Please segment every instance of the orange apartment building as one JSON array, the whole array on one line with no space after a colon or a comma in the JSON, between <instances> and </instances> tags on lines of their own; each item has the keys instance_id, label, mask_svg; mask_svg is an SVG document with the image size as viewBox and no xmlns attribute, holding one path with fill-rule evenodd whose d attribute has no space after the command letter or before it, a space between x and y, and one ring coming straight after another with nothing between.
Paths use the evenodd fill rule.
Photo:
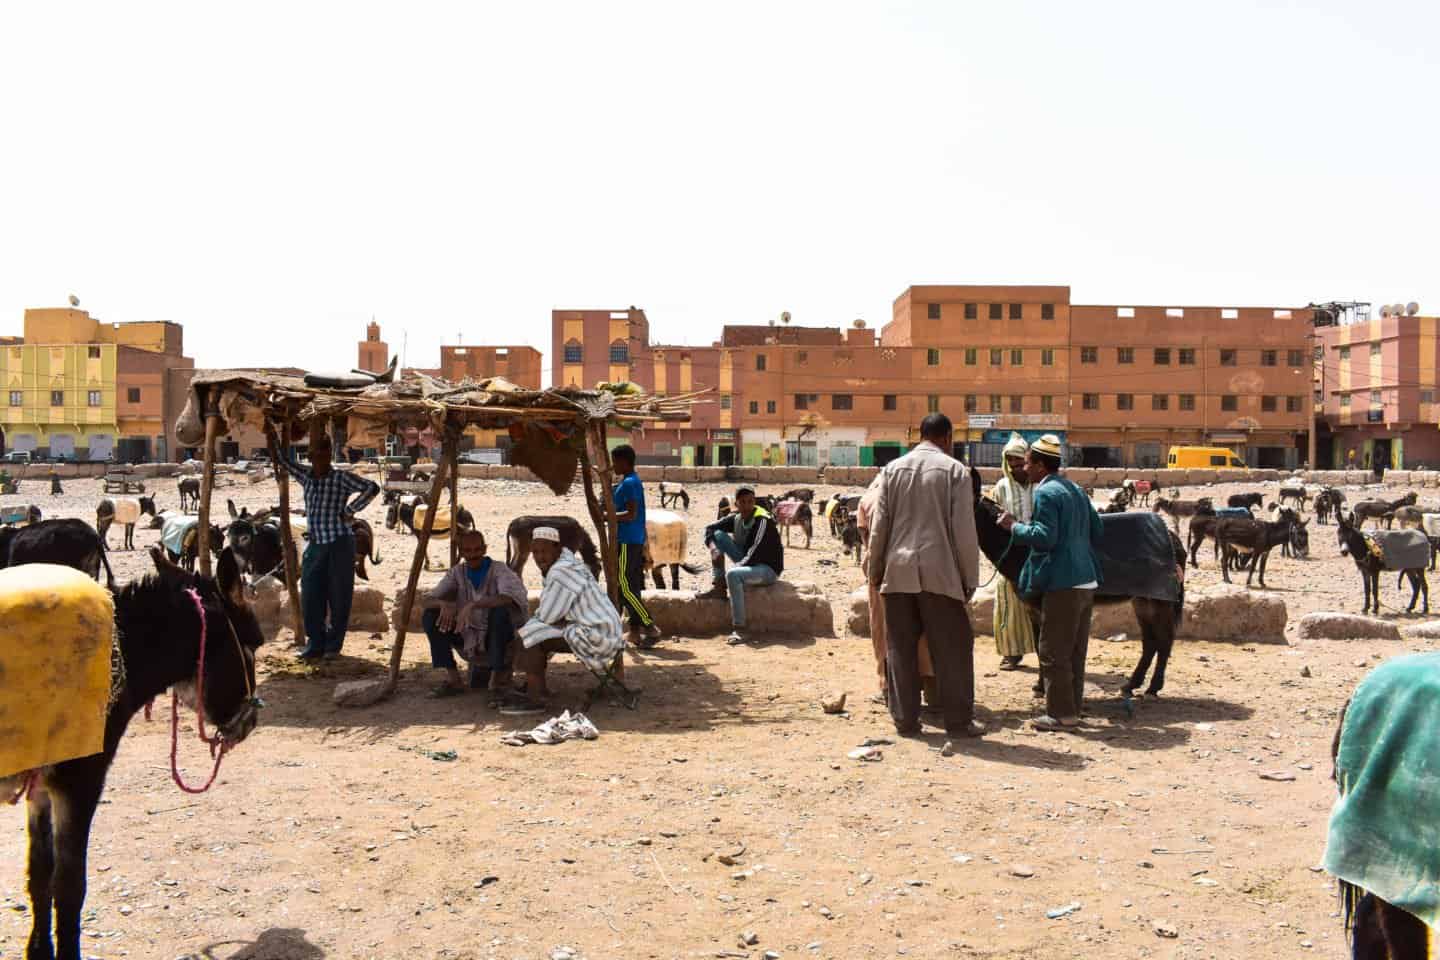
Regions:
<instances>
[{"instance_id":1,"label":"orange apartment building","mask_svg":"<svg viewBox=\"0 0 1440 960\"><path fill-rule=\"evenodd\" d=\"M1348 304L1349 309L1328 309L1327 322L1316 327L1315 397L1317 408L1317 463L1323 467L1344 468L1353 449L1356 468L1378 470L1440 466L1440 406L1436 406L1439 317L1419 315L1416 305L1381 307L1380 317L1371 318L1368 304Z\"/></svg>"},{"instance_id":2,"label":"orange apartment building","mask_svg":"<svg viewBox=\"0 0 1440 960\"><path fill-rule=\"evenodd\" d=\"M1057 432L1068 445L1072 462L1090 465L1160 466L1171 444L1228 445L1258 467L1298 466L1309 421L1311 311L1307 308L1259 308L1071 305L1069 287L947 285L909 287L894 303L892 319L877 335L860 322L840 327L727 326L711 348L661 348L648 345L649 327L643 311L553 311L553 348L563 358L552 381L590 386L601 380L630 379L659 393L710 387L716 396L682 437L632 437L641 455L651 462L776 464L882 465L913 445L919 420L932 409L947 412L958 427L957 443L974 463L993 464L1012 429L1031 437ZM679 349L691 360L686 381L652 375L654 351L669 357Z\"/></svg>"}]
</instances>

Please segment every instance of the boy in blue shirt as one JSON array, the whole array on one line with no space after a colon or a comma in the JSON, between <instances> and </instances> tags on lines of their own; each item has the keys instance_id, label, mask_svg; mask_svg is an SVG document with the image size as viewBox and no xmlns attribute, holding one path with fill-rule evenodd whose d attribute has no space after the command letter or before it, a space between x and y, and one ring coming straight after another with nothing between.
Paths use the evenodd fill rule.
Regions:
<instances>
[{"instance_id":1,"label":"boy in blue shirt","mask_svg":"<svg viewBox=\"0 0 1440 960\"><path fill-rule=\"evenodd\" d=\"M631 445L619 445L611 453L612 468L620 480L613 493L618 523L619 568L621 573L620 592L623 609L629 613L630 644L643 649L653 647L662 635L640 598L644 580L646 533L646 509L643 485L635 471L636 453Z\"/></svg>"}]
</instances>

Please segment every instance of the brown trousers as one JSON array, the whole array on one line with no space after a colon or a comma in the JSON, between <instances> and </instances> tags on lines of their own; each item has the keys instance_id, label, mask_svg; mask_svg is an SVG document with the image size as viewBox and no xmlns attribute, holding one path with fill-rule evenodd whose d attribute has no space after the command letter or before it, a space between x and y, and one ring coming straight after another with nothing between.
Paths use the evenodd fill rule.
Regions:
<instances>
[{"instance_id":1,"label":"brown trousers","mask_svg":"<svg viewBox=\"0 0 1440 960\"><path fill-rule=\"evenodd\" d=\"M1083 697L1085 671L1095 590L1087 589L1066 589L1043 594L1042 615L1038 647L1040 667L1044 685L1047 713L1051 718L1066 719L1078 717Z\"/></svg>"},{"instance_id":2,"label":"brown trousers","mask_svg":"<svg viewBox=\"0 0 1440 960\"><path fill-rule=\"evenodd\" d=\"M947 733L962 737L973 719L974 705L973 636L966 606L961 600L934 592L884 594L887 634L886 664L888 704L897 732L908 735L919 731L921 690L918 647L922 634L927 638L938 684L941 708Z\"/></svg>"}]
</instances>

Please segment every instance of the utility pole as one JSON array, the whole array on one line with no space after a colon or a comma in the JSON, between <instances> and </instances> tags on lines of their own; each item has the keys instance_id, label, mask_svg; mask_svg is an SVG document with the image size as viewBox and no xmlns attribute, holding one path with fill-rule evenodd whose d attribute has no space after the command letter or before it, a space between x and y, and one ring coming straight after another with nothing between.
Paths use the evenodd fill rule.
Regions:
<instances>
[{"instance_id":1,"label":"utility pole","mask_svg":"<svg viewBox=\"0 0 1440 960\"><path fill-rule=\"evenodd\" d=\"M1317 462L1317 432L1315 398L1316 388L1314 371L1316 367L1315 352L1315 335L1314 318L1312 314L1310 330L1307 337L1310 348L1309 362L1311 371L1306 409L1308 410L1307 433L1307 457L1308 469L1313 471L1319 469ZM1324 384L1324 366L1323 353L1319 364L1320 388L1323 396Z\"/></svg>"}]
</instances>

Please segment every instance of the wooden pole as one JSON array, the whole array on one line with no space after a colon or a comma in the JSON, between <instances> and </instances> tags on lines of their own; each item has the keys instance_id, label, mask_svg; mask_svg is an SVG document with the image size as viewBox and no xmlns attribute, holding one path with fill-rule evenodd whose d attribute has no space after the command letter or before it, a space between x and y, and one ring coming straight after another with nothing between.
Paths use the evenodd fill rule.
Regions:
<instances>
[{"instance_id":1,"label":"wooden pole","mask_svg":"<svg viewBox=\"0 0 1440 960\"><path fill-rule=\"evenodd\" d=\"M288 473L280 463L279 450L272 431L267 431L267 442L271 462L274 467L279 491L282 526L281 531L285 561L283 566L285 583L292 612L294 634L297 644L306 642L303 614L297 583L298 571L298 554L291 525ZM282 425L287 443L290 435L291 424L287 419Z\"/></svg>"},{"instance_id":2,"label":"wooden pole","mask_svg":"<svg viewBox=\"0 0 1440 960\"><path fill-rule=\"evenodd\" d=\"M208 577L213 574L210 556L210 526L211 498L214 485L215 467L215 450L219 421L219 387L211 385L207 399L202 481L198 520L198 556L200 575Z\"/></svg>"},{"instance_id":3,"label":"wooden pole","mask_svg":"<svg viewBox=\"0 0 1440 960\"><path fill-rule=\"evenodd\" d=\"M446 458L450 472L449 482L450 496L451 531L449 542L450 567L453 568L459 561L459 532L458 519L459 507L458 488L459 484L458 463L458 434L453 442L449 442L448 438L445 446Z\"/></svg>"},{"instance_id":4,"label":"wooden pole","mask_svg":"<svg viewBox=\"0 0 1440 960\"><path fill-rule=\"evenodd\" d=\"M437 466L431 488L425 520L417 538L417 545L410 570L395 641L392 647L386 692L392 691L398 683L405 638L410 618L413 612L421 569L426 563L428 544L433 528L435 515L443 493L450 459L446 456ZM452 515L452 539L454 519Z\"/></svg>"},{"instance_id":5,"label":"wooden pole","mask_svg":"<svg viewBox=\"0 0 1440 960\"><path fill-rule=\"evenodd\" d=\"M603 474L599 465L603 453L597 454L596 435L593 426L586 426L586 449L581 452L586 499L596 531L597 546L599 550L609 596L619 610L620 604L619 600L618 561L615 544L616 534L608 521L609 515L600 496L596 492L596 481L609 473L608 462ZM613 504L608 485L602 488L605 500Z\"/></svg>"}]
</instances>

